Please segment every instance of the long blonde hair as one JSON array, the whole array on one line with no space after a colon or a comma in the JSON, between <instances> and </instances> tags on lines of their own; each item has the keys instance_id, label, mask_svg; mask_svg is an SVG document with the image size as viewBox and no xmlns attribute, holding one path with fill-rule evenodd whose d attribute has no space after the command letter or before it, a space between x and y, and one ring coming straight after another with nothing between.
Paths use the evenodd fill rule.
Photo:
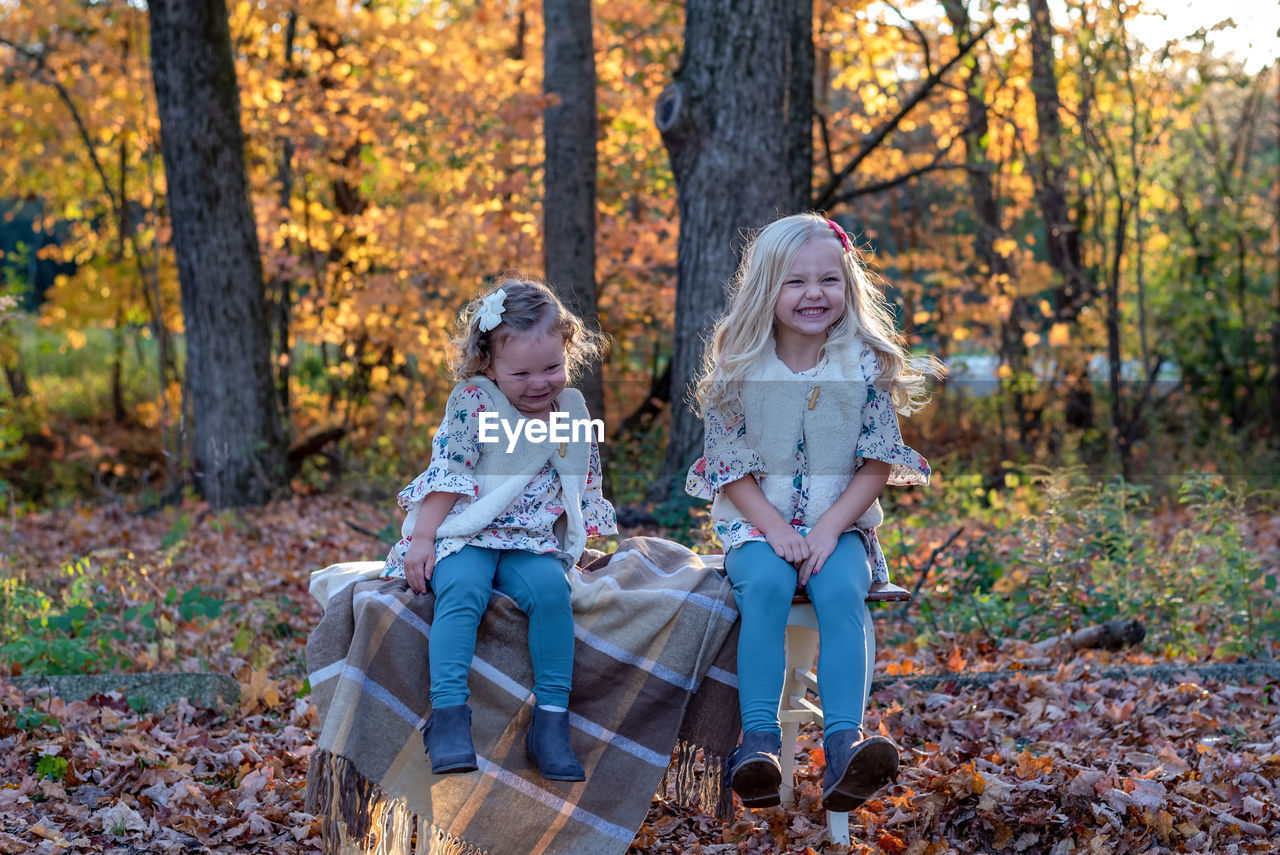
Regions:
<instances>
[{"instance_id":1,"label":"long blonde hair","mask_svg":"<svg viewBox=\"0 0 1280 855\"><path fill-rule=\"evenodd\" d=\"M943 368L934 357L912 358L903 335L897 331L882 282L868 270L857 248L829 221L817 213L802 213L780 219L764 227L749 244L729 286L727 311L716 321L703 355L702 366L694 392L693 407L703 417L708 407L728 403L739 404L743 381L752 373L755 362L774 348L775 309L785 277L803 246L813 240L832 240L840 247L845 284L844 292L845 312L829 329L822 353L860 338L878 355L881 371L873 383L889 392L896 409L905 415L917 411L927 403L926 375L941 376Z\"/></svg>"},{"instance_id":2,"label":"long blonde hair","mask_svg":"<svg viewBox=\"0 0 1280 855\"><path fill-rule=\"evenodd\" d=\"M451 341L454 351L451 370L454 381L460 381L484 373L490 368L497 348L511 335L530 331L554 331L559 333L564 343L566 375L570 383L577 379L582 368L603 357L608 348L608 338L589 327L563 304L556 294L545 283L514 273L505 273L480 296L470 302L459 315L457 336ZM485 298L500 289L504 291L503 310L499 324L488 331L481 331L474 319Z\"/></svg>"}]
</instances>

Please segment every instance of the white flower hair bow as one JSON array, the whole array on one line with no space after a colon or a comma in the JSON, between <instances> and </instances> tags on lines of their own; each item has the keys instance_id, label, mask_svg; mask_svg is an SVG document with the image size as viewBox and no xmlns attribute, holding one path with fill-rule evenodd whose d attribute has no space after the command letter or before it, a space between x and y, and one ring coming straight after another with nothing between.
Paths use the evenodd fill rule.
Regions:
<instances>
[{"instance_id":1,"label":"white flower hair bow","mask_svg":"<svg viewBox=\"0 0 1280 855\"><path fill-rule=\"evenodd\" d=\"M499 289L484 298L475 317L478 328L481 332L488 332L501 323L501 316L505 309L504 303L506 295L504 290Z\"/></svg>"}]
</instances>

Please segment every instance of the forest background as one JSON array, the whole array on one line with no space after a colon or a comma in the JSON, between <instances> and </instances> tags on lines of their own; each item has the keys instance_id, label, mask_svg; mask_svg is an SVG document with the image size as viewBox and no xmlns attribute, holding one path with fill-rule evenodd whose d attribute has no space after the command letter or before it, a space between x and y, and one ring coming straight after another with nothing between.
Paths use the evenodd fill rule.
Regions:
<instances>
[{"instance_id":1,"label":"forest background","mask_svg":"<svg viewBox=\"0 0 1280 855\"><path fill-rule=\"evenodd\" d=\"M308 727L302 641L317 612L305 599L305 573L328 562L377 556L400 522L391 497L428 460L430 436L451 385L444 364L458 308L504 268L545 276L614 339L610 356L586 385L609 429L604 447L609 485L628 533L658 533L712 549L704 509L681 499L681 474L701 441L682 391L746 234L780 213L822 209L865 245L912 347L951 365L929 409L903 422L909 441L935 464L933 487L888 496L891 564L918 603L893 615L888 673L1006 667L1009 648L1112 619L1142 618L1148 639L1127 661L1273 658L1278 629L1276 476L1280 466L1280 78L1272 20L1246 56L1214 49L1230 20L1154 41L1137 37L1161 3L742 2L728 16L709 0L576 3L280 0L229 3L227 39L243 149L244 211L227 217L191 206L191 182L221 189L235 170L162 145L227 107L198 101L181 125L180 58L153 55L154 27L177 26L183 4L118 0L0 1L0 273L0 364L0 498L5 514L0 660L7 674L212 668L241 679L243 710ZM192 292L220 274L252 310L228 329ZM72 747L24 758L27 779L59 782L80 762ZM49 724L30 697L9 696L4 731L39 738ZM252 252L200 254L180 232L196 230ZM195 341L219 342L248 359L187 359ZM240 761L219 787L239 793L264 767ZM267 503L261 518L224 508ZM1018 648L1023 662L1043 662L1042 649ZM1253 818L1271 828L1275 805Z\"/></svg>"}]
</instances>

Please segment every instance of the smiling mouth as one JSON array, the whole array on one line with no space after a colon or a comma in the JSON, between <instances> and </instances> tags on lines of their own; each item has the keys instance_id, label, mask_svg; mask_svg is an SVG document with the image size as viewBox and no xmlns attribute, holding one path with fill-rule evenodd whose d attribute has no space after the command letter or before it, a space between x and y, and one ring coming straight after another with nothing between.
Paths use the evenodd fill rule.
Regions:
<instances>
[{"instance_id":1,"label":"smiling mouth","mask_svg":"<svg viewBox=\"0 0 1280 855\"><path fill-rule=\"evenodd\" d=\"M798 314L804 317L818 317L828 312L828 309L824 307L807 307L805 308L796 310Z\"/></svg>"}]
</instances>

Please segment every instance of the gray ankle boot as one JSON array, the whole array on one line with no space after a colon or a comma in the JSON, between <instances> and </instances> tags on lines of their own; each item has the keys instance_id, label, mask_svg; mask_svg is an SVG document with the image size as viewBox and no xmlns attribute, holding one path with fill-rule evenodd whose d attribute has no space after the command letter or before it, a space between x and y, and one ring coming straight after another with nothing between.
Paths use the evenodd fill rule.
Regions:
<instances>
[{"instance_id":1,"label":"gray ankle boot","mask_svg":"<svg viewBox=\"0 0 1280 855\"><path fill-rule=\"evenodd\" d=\"M757 731L744 733L740 744L731 754L728 760L728 773L731 786L747 808L773 807L780 804L781 767L780 762L780 737L772 732Z\"/></svg>"},{"instance_id":2,"label":"gray ankle boot","mask_svg":"<svg viewBox=\"0 0 1280 855\"><path fill-rule=\"evenodd\" d=\"M431 761L432 774L461 773L476 771L477 759L474 750L471 733L471 709L464 704L448 707L433 709L423 731L424 746Z\"/></svg>"},{"instance_id":3,"label":"gray ankle boot","mask_svg":"<svg viewBox=\"0 0 1280 855\"><path fill-rule=\"evenodd\" d=\"M526 751L528 758L536 764L542 777L549 780L570 781L585 781L585 771L575 754L570 743L569 718L568 711L543 710L536 706L532 709L532 719L526 740Z\"/></svg>"},{"instance_id":4,"label":"gray ankle boot","mask_svg":"<svg viewBox=\"0 0 1280 855\"><path fill-rule=\"evenodd\" d=\"M891 741L881 736L873 736L859 740L859 729L851 728L833 733L824 742L826 765L823 783L823 807L828 811L845 812L855 809L866 801L880 789L896 779L899 763L898 749Z\"/></svg>"}]
</instances>

